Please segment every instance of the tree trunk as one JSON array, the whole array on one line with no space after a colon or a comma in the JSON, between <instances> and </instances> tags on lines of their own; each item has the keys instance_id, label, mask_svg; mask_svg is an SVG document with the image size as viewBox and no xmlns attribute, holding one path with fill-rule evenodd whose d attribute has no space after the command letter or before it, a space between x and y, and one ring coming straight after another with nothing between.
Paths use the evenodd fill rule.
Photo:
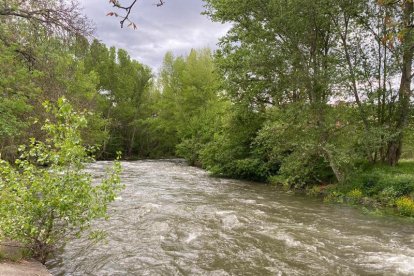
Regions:
<instances>
[{"instance_id":1,"label":"tree trunk","mask_svg":"<svg viewBox=\"0 0 414 276\"><path fill-rule=\"evenodd\" d=\"M402 135L398 135L401 136L401 137L392 141L388 144L387 159L387 163L392 166L395 166L398 162L401 156L402 144Z\"/></svg>"},{"instance_id":2,"label":"tree trunk","mask_svg":"<svg viewBox=\"0 0 414 276\"><path fill-rule=\"evenodd\" d=\"M412 94L411 89L412 69L414 50L414 45L412 35L412 18L414 7L413 1L405 0L403 7L403 13L402 22L404 34L402 41L402 45L403 53L401 69L402 70L399 91L399 105L396 119L395 132L398 135L388 143L387 158L387 163L393 166L397 164L401 156L402 148L403 131L407 124L408 115L410 107L410 98Z\"/></svg>"},{"instance_id":3,"label":"tree trunk","mask_svg":"<svg viewBox=\"0 0 414 276\"><path fill-rule=\"evenodd\" d=\"M338 182L339 183L343 183L345 179L345 176L340 167L337 163L334 156L333 155L332 151L325 147L321 147L322 151L323 154L326 160L328 161L331 168Z\"/></svg>"},{"instance_id":4,"label":"tree trunk","mask_svg":"<svg viewBox=\"0 0 414 276\"><path fill-rule=\"evenodd\" d=\"M134 145L136 132L136 128L134 127L132 132L132 136L130 140L128 151L128 156L131 157L133 153L133 149Z\"/></svg>"}]
</instances>

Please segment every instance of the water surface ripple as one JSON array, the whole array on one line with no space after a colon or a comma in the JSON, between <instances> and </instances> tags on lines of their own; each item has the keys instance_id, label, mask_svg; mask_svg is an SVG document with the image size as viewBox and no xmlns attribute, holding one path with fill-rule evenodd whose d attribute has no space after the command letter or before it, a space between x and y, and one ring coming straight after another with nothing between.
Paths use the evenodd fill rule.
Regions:
<instances>
[{"instance_id":1,"label":"water surface ripple","mask_svg":"<svg viewBox=\"0 0 414 276\"><path fill-rule=\"evenodd\" d=\"M107 238L97 243L83 238L72 241L47 264L53 275L247 275L414 275L414 224L395 218L378 218L364 214L360 211L349 207L328 205L317 200L287 194L267 185L211 177L203 170L186 166L182 161L147 161L123 162L122 180L127 187L110 207L110 220L95 222L95 228L107 230ZM90 166L90 170L98 177L103 174L111 162L98 162Z\"/></svg>"}]
</instances>

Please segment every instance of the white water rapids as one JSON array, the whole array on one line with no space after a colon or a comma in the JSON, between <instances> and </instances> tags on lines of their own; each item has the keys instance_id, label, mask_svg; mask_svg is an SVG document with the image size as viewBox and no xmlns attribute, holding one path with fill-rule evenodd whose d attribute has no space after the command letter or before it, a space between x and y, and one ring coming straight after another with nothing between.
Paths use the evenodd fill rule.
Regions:
<instances>
[{"instance_id":1,"label":"white water rapids","mask_svg":"<svg viewBox=\"0 0 414 276\"><path fill-rule=\"evenodd\" d=\"M355 208L325 204L316 199L288 194L268 185L210 177L204 170L186 166L182 161L147 161L123 162L122 181L127 187L110 207L110 220L95 222L95 228L106 230L107 238L97 243L84 238L71 241L47 264L53 275L245 275L414 275L414 224L401 219L368 215ZM98 162L90 166L91 172L98 177L103 174L110 162Z\"/></svg>"}]
</instances>

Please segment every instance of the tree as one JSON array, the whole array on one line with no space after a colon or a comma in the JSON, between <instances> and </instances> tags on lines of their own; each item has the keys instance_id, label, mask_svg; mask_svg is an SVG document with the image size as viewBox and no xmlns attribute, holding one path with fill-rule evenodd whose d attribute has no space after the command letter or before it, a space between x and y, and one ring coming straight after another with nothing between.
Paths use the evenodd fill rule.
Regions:
<instances>
[{"instance_id":1,"label":"tree","mask_svg":"<svg viewBox=\"0 0 414 276\"><path fill-rule=\"evenodd\" d=\"M8 47L0 41L0 130L0 151L4 159L12 159L16 157L17 145L23 143L23 139L27 138L25 134L29 128L29 118L33 108L31 103L40 93L39 87L35 84L40 76L40 72L36 71L31 72L23 63L19 62L19 56L14 47Z\"/></svg>"},{"instance_id":2,"label":"tree","mask_svg":"<svg viewBox=\"0 0 414 276\"><path fill-rule=\"evenodd\" d=\"M28 248L35 258L44 263L51 252L64 243L71 235L80 233L88 227L93 219L106 217L106 211L109 203L114 200L116 193L121 189L120 178L120 162L115 162L113 167L101 181L101 185L92 185L92 176L84 170L86 162L92 161L89 151L82 144L80 129L85 127L87 123L85 116L74 111L72 106L62 97L55 106L45 102L45 108L55 117L50 120L46 120L42 128L47 134L46 142L42 142L32 138L28 147L20 146L21 156L16 161L14 166L6 161L0 160L0 227L2 236L19 242Z\"/></svg>"},{"instance_id":3,"label":"tree","mask_svg":"<svg viewBox=\"0 0 414 276\"><path fill-rule=\"evenodd\" d=\"M329 102L333 97L338 78L337 71L339 60L334 50L337 45L330 20L326 15L325 1L270 1L264 5L263 1L243 1L237 4L233 1L213 1L207 1L207 12L214 20L232 22L234 26L222 40L221 47L217 55L218 59L219 69L225 77L225 90L231 101L254 112L263 114L270 113L274 110L281 110L281 114L287 115L292 111L297 110L294 117L285 118L287 121L296 122L301 130L311 130L313 134L302 137L294 136L284 137L290 141L296 145L288 151L292 156L297 156L298 164L307 160L320 160L329 164L336 164L338 156L327 151L333 141L330 139L333 128L328 118ZM338 169L332 169L340 180L342 174ZM252 131L250 141L254 141L256 133ZM308 140L300 142L293 139L305 138ZM300 157L301 153L310 155Z\"/></svg>"},{"instance_id":4,"label":"tree","mask_svg":"<svg viewBox=\"0 0 414 276\"><path fill-rule=\"evenodd\" d=\"M109 136L103 147L103 156L111 158L116 156L117 150L122 150L129 157L140 155L139 149L141 143L140 138L141 120L144 116L144 101L143 96L147 91L151 85L152 73L148 67L132 59L125 50L112 48L108 49L105 45L95 40L86 51L84 55L85 69L91 74L96 74L99 80L97 86L99 93L97 97L98 103L96 107L97 112L102 113L109 124L105 127Z\"/></svg>"},{"instance_id":5,"label":"tree","mask_svg":"<svg viewBox=\"0 0 414 276\"><path fill-rule=\"evenodd\" d=\"M408 0L394 2L384 1L384 5L391 5L395 12L394 24L397 24L396 28L399 51L397 60L401 62L400 68L401 72L400 82L398 90L398 104L394 126L394 130L398 133L395 138L388 142L387 155L387 162L391 165L395 165L401 157L402 150L403 134L408 124L408 120L411 106L411 98L413 94L411 86L413 75L413 69L412 69L414 53L414 27L413 23L414 5L413 1ZM389 20L387 17L385 20Z\"/></svg>"},{"instance_id":6,"label":"tree","mask_svg":"<svg viewBox=\"0 0 414 276\"><path fill-rule=\"evenodd\" d=\"M339 48L343 56L345 72L347 79L359 111L360 117L364 124L366 137L377 137L371 152L367 152L368 158L371 162L376 162L378 159L391 165L396 165L401 155L403 138L408 122L408 116L410 108L411 83L413 36L412 24L413 6L412 1L348 1L336 6L337 8L330 15L341 43ZM396 79L400 80L398 86Z\"/></svg>"},{"instance_id":7,"label":"tree","mask_svg":"<svg viewBox=\"0 0 414 276\"><path fill-rule=\"evenodd\" d=\"M207 13L213 20L232 23L233 27L222 40L218 56L218 66L226 80L226 91L235 104L247 104L260 113L270 109L284 109L296 106L299 116L306 116L311 131L317 130L318 135L312 138L315 149L331 166L341 163L338 159L350 150L344 148L338 156L325 150L342 144L327 137L335 137L336 127L331 125L331 106L342 106L343 102L355 116L347 117L346 121L338 120L335 124L346 126L357 132L354 144L347 145L359 149L360 157L374 163L380 160L394 166L399 159L411 108L412 88L411 90L413 43L412 22L413 1L365 1L361 0L337 1L325 0L311 1L293 0L285 1L275 0L266 2L260 1L237 1L207 0ZM332 167L340 180L341 173ZM308 110L308 114L302 114L304 110ZM396 79L401 79L396 86Z\"/></svg>"},{"instance_id":8,"label":"tree","mask_svg":"<svg viewBox=\"0 0 414 276\"><path fill-rule=\"evenodd\" d=\"M77 1L44 0L43 0L2 0L0 3L0 19L8 24L14 25L20 20L27 21L33 23L34 25L41 26L47 31L51 33L66 33L80 35L89 34L91 30L90 23L84 15L82 14Z\"/></svg>"},{"instance_id":9,"label":"tree","mask_svg":"<svg viewBox=\"0 0 414 276\"><path fill-rule=\"evenodd\" d=\"M193 50L186 56L173 57L172 53L167 53L164 58L164 62L159 77L157 98L153 105L152 110L153 115L146 120L150 131L162 133L153 138L157 139L164 155L171 156L175 155L178 148L177 153L181 156L186 157L191 164L199 164L200 160L198 156L201 146L205 144L209 137L214 134L209 131L211 125L216 119L212 111L216 110L216 105L220 107L217 91L217 84L221 81L215 70L212 55L210 49Z\"/></svg>"}]
</instances>

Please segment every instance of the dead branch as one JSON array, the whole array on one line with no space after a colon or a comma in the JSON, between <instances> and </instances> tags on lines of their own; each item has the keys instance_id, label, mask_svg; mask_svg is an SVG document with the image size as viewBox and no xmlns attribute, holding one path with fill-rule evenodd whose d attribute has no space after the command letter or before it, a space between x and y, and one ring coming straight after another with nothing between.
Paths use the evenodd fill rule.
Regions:
<instances>
[{"instance_id":1,"label":"dead branch","mask_svg":"<svg viewBox=\"0 0 414 276\"><path fill-rule=\"evenodd\" d=\"M121 28L123 28L126 21L128 24L129 22L128 27L132 27L135 29L137 28L136 24L129 19L132 10L136 4L138 0L133 0L131 4L126 6L122 5L121 4L118 0L109 0L109 1L113 6L115 8L122 10L124 10L125 14L126 15L119 15L118 13L112 12L111 12L106 15L111 16L113 16L121 18L120 22ZM159 2L155 4L158 7L164 6L165 0L159 0Z\"/></svg>"}]
</instances>

